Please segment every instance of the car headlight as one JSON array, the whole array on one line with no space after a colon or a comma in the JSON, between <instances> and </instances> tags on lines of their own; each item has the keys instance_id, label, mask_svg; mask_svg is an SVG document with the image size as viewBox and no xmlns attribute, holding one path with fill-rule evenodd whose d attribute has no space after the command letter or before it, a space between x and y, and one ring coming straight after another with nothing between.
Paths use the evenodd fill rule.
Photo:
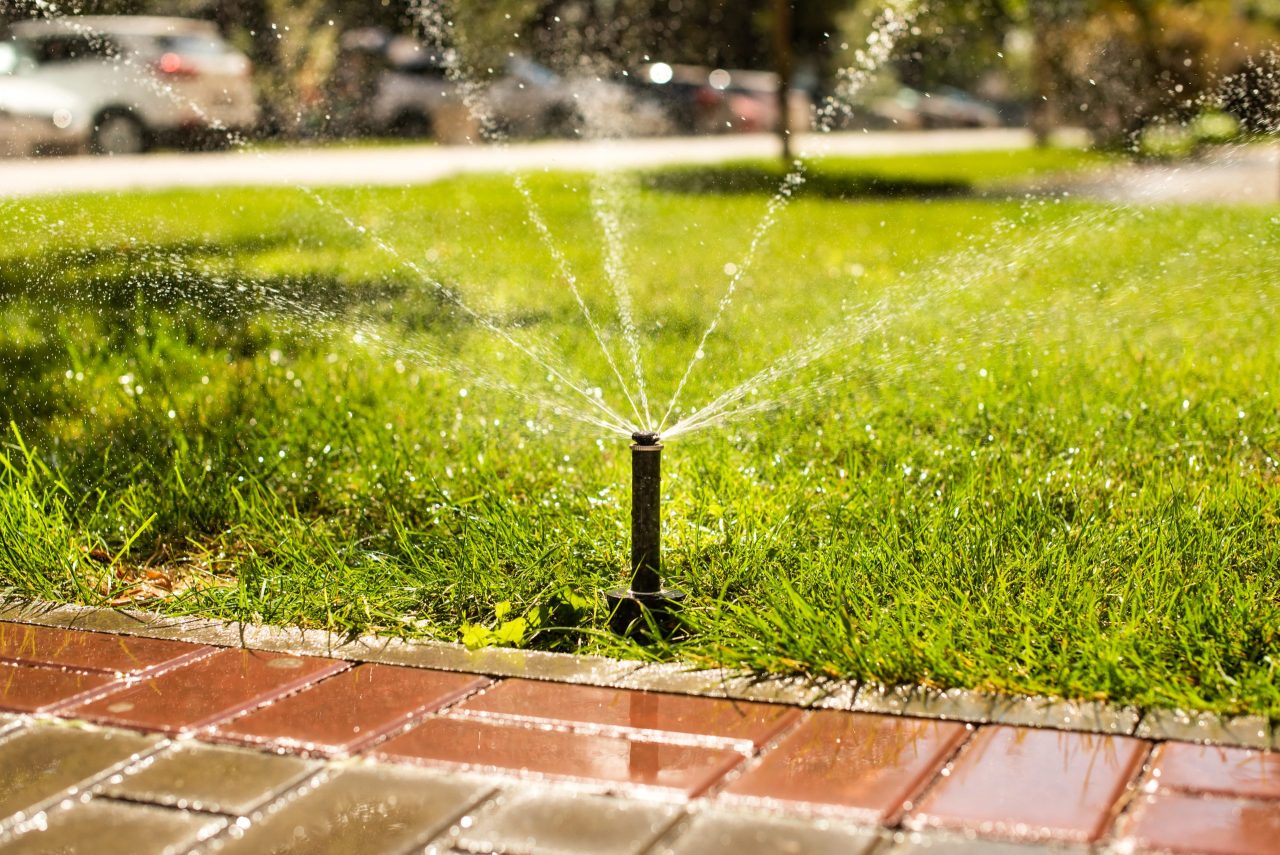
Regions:
<instances>
[{"instance_id":1,"label":"car headlight","mask_svg":"<svg viewBox=\"0 0 1280 855\"><path fill-rule=\"evenodd\" d=\"M60 129L66 129L71 126L74 119L73 113L69 109L63 108L59 108L52 113L52 121L55 126Z\"/></svg>"}]
</instances>

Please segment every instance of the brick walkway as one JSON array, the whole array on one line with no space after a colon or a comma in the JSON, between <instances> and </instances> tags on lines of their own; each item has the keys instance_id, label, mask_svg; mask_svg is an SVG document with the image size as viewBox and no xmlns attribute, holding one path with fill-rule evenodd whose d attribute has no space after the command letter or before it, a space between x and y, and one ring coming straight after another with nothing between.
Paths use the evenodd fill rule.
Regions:
<instances>
[{"instance_id":1,"label":"brick walkway","mask_svg":"<svg viewBox=\"0 0 1280 855\"><path fill-rule=\"evenodd\" d=\"M1275 853L1280 847L1280 756L1248 748L1146 739L1126 735L954 721L526 679L0 621L0 852L407 852L756 853L1013 853L1057 851Z\"/></svg>"}]
</instances>

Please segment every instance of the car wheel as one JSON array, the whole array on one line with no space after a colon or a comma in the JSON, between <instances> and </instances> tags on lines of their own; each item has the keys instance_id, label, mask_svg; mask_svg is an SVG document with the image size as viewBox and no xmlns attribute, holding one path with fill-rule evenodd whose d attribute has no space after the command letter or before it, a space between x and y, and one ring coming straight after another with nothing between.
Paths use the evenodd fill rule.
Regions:
<instances>
[{"instance_id":1,"label":"car wheel","mask_svg":"<svg viewBox=\"0 0 1280 855\"><path fill-rule=\"evenodd\" d=\"M97 119L94 125L91 138L91 149L95 154L110 155L127 155L143 153L147 148L148 142L146 130L140 121L129 113L116 111L105 113Z\"/></svg>"}]
</instances>

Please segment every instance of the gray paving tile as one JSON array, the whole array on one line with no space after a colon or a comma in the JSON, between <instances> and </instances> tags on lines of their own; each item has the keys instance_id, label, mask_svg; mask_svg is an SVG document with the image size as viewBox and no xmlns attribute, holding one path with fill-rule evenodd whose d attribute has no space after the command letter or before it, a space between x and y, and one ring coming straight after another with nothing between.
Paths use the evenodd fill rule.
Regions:
<instances>
[{"instance_id":1,"label":"gray paving tile","mask_svg":"<svg viewBox=\"0 0 1280 855\"><path fill-rule=\"evenodd\" d=\"M819 683L799 678L770 677L727 669L690 670L688 666L680 663L664 663L644 666L623 678L617 683L618 687L747 700L793 704L807 706L823 695L823 688Z\"/></svg>"},{"instance_id":2,"label":"gray paving tile","mask_svg":"<svg viewBox=\"0 0 1280 855\"><path fill-rule=\"evenodd\" d=\"M586 794L529 790L501 793L474 816L458 835L454 845L462 851L486 853L496 851L534 855L633 855L644 851L681 813L677 807Z\"/></svg>"},{"instance_id":3,"label":"gray paving tile","mask_svg":"<svg viewBox=\"0 0 1280 855\"><path fill-rule=\"evenodd\" d=\"M752 853L794 853L808 855L865 855L881 840L878 831L826 820L805 820L723 811L707 811L698 815L675 837L655 851L664 855L748 855Z\"/></svg>"},{"instance_id":4,"label":"gray paving tile","mask_svg":"<svg viewBox=\"0 0 1280 855\"><path fill-rule=\"evenodd\" d=\"M1124 735L1132 735L1136 730L1141 714L1137 708L1094 702L1028 697L1004 697L994 696L991 714L993 721L1003 724L1052 728Z\"/></svg>"},{"instance_id":5,"label":"gray paving tile","mask_svg":"<svg viewBox=\"0 0 1280 855\"><path fill-rule=\"evenodd\" d=\"M821 684L821 693L812 701L811 706L820 709L851 710L859 688L859 684L852 681L831 681Z\"/></svg>"},{"instance_id":6,"label":"gray paving tile","mask_svg":"<svg viewBox=\"0 0 1280 855\"><path fill-rule=\"evenodd\" d=\"M875 855L1084 855L1089 852L1088 848L1049 844L1018 843L952 835L936 835L916 833L904 833L895 836L895 844L879 851Z\"/></svg>"},{"instance_id":7,"label":"gray paving tile","mask_svg":"<svg viewBox=\"0 0 1280 855\"><path fill-rule=\"evenodd\" d=\"M255 813L245 825L235 824L201 851L250 855L298 853L309 855L345 855L356 852L403 852L440 834L468 807L489 793L490 785L462 776L444 776L386 766L359 766L324 774Z\"/></svg>"},{"instance_id":8,"label":"gray paving tile","mask_svg":"<svg viewBox=\"0 0 1280 855\"><path fill-rule=\"evenodd\" d=\"M100 790L104 795L165 806L239 815L245 815L301 778L318 770L319 764L292 757L187 742L166 752L145 759L138 764L110 778Z\"/></svg>"},{"instance_id":9,"label":"gray paving tile","mask_svg":"<svg viewBox=\"0 0 1280 855\"><path fill-rule=\"evenodd\" d=\"M0 743L0 826L24 820L27 813L52 799L65 797L83 789L99 777L136 760L159 745L160 737L138 735L120 731L92 731L61 726L38 726L23 731Z\"/></svg>"},{"instance_id":10,"label":"gray paving tile","mask_svg":"<svg viewBox=\"0 0 1280 855\"><path fill-rule=\"evenodd\" d=\"M868 684L860 688L851 708L860 711L907 715L979 723L991 722L995 707L995 700L991 695L963 690L942 690L913 686L883 686Z\"/></svg>"},{"instance_id":11,"label":"gray paving tile","mask_svg":"<svg viewBox=\"0 0 1280 855\"><path fill-rule=\"evenodd\" d=\"M614 685L627 674L641 667L640 663L596 657L581 657L563 654L495 648L469 650L461 646L436 643L413 643L403 642L372 645L357 657L371 661L499 676L598 685Z\"/></svg>"},{"instance_id":12,"label":"gray paving tile","mask_svg":"<svg viewBox=\"0 0 1280 855\"><path fill-rule=\"evenodd\" d=\"M96 855L137 855L141 852L163 854L184 852L222 830L228 823L228 818L95 798L89 801L50 811L46 821L0 842L0 853L7 855L48 855L54 853L92 853Z\"/></svg>"},{"instance_id":13,"label":"gray paving tile","mask_svg":"<svg viewBox=\"0 0 1280 855\"><path fill-rule=\"evenodd\" d=\"M1271 747L1271 727L1267 719L1260 716L1245 716L1229 718L1210 713L1195 713L1176 710L1154 710L1145 714L1137 727L1135 735L1149 739L1201 742L1267 749Z\"/></svg>"}]
</instances>

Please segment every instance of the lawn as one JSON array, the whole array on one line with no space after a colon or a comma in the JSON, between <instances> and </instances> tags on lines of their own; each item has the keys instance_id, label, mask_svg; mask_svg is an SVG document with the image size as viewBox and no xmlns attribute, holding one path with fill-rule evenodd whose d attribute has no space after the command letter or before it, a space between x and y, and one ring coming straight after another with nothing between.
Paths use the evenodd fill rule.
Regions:
<instances>
[{"instance_id":1,"label":"lawn","mask_svg":"<svg viewBox=\"0 0 1280 855\"><path fill-rule=\"evenodd\" d=\"M247 190L71 197L4 203L0 271L0 597L117 604L270 623L737 665L778 672L1037 693L1280 716L1280 369L1276 208L1121 208L1023 194L1026 176L1094 165L1095 157L1057 151L824 162L764 237L753 265L746 250L768 200L765 164L628 176L598 186L582 175L530 175L527 187L624 378L632 377L605 270L626 268L652 411L665 410L719 305L725 305L668 425L801 348L810 353L738 403L756 411L669 441L665 455L666 578L689 593L686 638L648 650L608 636L600 591L620 582L627 557L627 438L592 425L600 402L627 417L631 407L510 179L476 176L409 189ZM596 197L626 230L625 252L609 256L589 202ZM729 264L746 271L726 304Z\"/></svg>"}]
</instances>

